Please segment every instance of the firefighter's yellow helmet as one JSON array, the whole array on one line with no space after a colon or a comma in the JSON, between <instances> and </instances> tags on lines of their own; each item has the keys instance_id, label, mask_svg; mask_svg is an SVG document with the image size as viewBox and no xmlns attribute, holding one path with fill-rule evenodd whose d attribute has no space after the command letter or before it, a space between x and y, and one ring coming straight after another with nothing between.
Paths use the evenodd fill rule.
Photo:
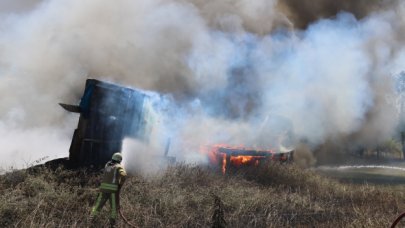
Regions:
<instances>
[{"instance_id":1,"label":"firefighter's yellow helmet","mask_svg":"<svg viewBox=\"0 0 405 228\"><path fill-rule=\"evenodd\" d=\"M117 152L118 153L114 153L112 157L112 160L119 162L123 161L122 160L122 156L121 153Z\"/></svg>"}]
</instances>

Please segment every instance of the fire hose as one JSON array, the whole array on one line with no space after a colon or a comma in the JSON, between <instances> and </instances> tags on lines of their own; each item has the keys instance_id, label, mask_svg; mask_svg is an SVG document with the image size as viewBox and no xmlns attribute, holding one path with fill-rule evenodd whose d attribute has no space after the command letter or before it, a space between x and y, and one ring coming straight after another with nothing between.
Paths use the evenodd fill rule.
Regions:
<instances>
[{"instance_id":1,"label":"fire hose","mask_svg":"<svg viewBox=\"0 0 405 228\"><path fill-rule=\"evenodd\" d=\"M128 221L128 220L124 215L122 212L122 210L120 206L119 209L119 213L121 217L127 225L128 225L133 228L137 228L139 227L135 225ZM120 194L121 193L118 193L118 198ZM121 190L122 189L118 190L121 191Z\"/></svg>"},{"instance_id":2,"label":"fire hose","mask_svg":"<svg viewBox=\"0 0 405 228\"><path fill-rule=\"evenodd\" d=\"M405 217L405 212L403 213L399 216L398 216L394 222L392 223L391 228L395 228L398 223L400 222L403 217Z\"/></svg>"},{"instance_id":3,"label":"fire hose","mask_svg":"<svg viewBox=\"0 0 405 228\"><path fill-rule=\"evenodd\" d=\"M137 226L129 222L123 214L121 208L119 209L119 213L121 217L124 221L125 223L131 227L135 228L139 228Z\"/></svg>"}]
</instances>

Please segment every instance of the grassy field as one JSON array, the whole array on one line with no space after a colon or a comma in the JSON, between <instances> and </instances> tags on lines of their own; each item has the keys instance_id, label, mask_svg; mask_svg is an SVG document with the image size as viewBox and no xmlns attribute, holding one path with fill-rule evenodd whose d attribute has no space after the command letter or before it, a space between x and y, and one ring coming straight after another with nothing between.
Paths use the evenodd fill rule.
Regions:
<instances>
[{"instance_id":1,"label":"grassy field","mask_svg":"<svg viewBox=\"0 0 405 228\"><path fill-rule=\"evenodd\" d=\"M405 185L405 172L404 163L397 163L393 165L388 164L386 165L362 165L350 166L328 167L321 167L317 168L317 173L325 176L334 178L340 180L341 182L365 184L367 183L372 184L382 185L397 186L401 187L401 186Z\"/></svg>"},{"instance_id":2,"label":"grassy field","mask_svg":"<svg viewBox=\"0 0 405 228\"><path fill-rule=\"evenodd\" d=\"M357 183L358 184L344 183L320 175L310 170L304 170L292 165L272 165L255 169L247 169L225 175L205 167L178 164L167 169L157 176L148 178L136 175L129 178L122 191L121 206L124 215L130 222L142 227L209 227L220 220L213 218L214 212L222 212L227 227L389 227L396 216L405 210L405 188L402 184L392 186ZM89 212L96 198L100 174L83 170L72 171L61 168L54 170L43 168L16 171L0 176L0 227L108 227L108 206L104 209L95 223L89 222ZM121 218L118 227L126 227Z\"/></svg>"}]
</instances>

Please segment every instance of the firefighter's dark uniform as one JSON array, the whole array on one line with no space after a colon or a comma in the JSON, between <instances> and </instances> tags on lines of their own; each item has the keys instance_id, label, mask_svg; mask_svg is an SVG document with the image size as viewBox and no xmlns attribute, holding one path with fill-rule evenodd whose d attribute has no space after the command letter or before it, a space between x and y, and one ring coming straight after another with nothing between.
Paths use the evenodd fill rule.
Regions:
<instances>
[{"instance_id":1,"label":"firefighter's dark uniform","mask_svg":"<svg viewBox=\"0 0 405 228\"><path fill-rule=\"evenodd\" d=\"M118 216L119 204L119 195L120 189L124 182L127 174L123 166L113 161L109 161L105 166L103 179L99 188L100 192L95 205L92 209L91 213L91 217L94 218L105 204L108 199L111 207L110 222L111 224L115 224Z\"/></svg>"}]
</instances>

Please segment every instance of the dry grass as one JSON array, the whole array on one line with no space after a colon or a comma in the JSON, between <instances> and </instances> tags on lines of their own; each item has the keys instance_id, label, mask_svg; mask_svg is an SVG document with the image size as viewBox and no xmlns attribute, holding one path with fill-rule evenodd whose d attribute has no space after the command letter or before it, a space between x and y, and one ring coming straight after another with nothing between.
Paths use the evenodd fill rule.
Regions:
<instances>
[{"instance_id":1,"label":"dry grass","mask_svg":"<svg viewBox=\"0 0 405 228\"><path fill-rule=\"evenodd\" d=\"M354 185L342 184L318 175L310 171L300 169L292 165L287 166L274 164L256 169L241 170L225 176L206 167L190 166L180 164L169 168L160 176L146 179L140 176L132 176L126 183L121 196L121 206L127 219L140 227L210 227L213 223L212 219L215 209L215 196L220 199L227 227L388 227L398 214L405 210L405 194L396 188L367 185ZM89 211L96 198L99 174L82 170L71 171L60 168L53 170L41 168L35 170L10 172L0 177L0 227L87 227L91 225L88 219ZM108 210L105 208L94 226L99 227L108 226ZM126 227L121 219L118 226Z\"/></svg>"}]
</instances>

